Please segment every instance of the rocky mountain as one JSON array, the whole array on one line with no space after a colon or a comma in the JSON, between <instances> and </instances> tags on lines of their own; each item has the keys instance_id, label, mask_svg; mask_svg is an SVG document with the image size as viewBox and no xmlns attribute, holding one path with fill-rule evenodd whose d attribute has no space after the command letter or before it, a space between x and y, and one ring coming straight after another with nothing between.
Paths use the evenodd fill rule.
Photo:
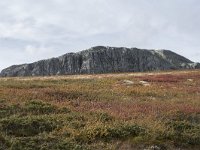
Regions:
<instances>
[{"instance_id":1,"label":"rocky mountain","mask_svg":"<svg viewBox=\"0 0 200 150\"><path fill-rule=\"evenodd\" d=\"M124 72L140 72L158 70L183 69L200 69L200 63L195 63L186 58L168 50L149 50L133 48L116 47L112 47L96 46L98 47L93 47L87 50L82 51L75 53L68 53L60 57L43 60L29 64L15 65L2 70L0 76L4 77L27 76L46 76L55 75L78 74L86 74L101 73Z\"/></svg>"}]
</instances>

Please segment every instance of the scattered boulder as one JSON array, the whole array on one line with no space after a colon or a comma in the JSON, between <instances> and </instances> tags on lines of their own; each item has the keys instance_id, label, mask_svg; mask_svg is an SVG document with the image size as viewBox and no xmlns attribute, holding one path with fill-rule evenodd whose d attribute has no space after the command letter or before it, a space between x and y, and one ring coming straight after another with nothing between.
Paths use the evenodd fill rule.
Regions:
<instances>
[{"instance_id":1,"label":"scattered boulder","mask_svg":"<svg viewBox=\"0 0 200 150\"><path fill-rule=\"evenodd\" d=\"M144 86L150 86L150 83L146 81L139 81L140 84Z\"/></svg>"},{"instance_id":2,"label":"scattered boulder","mask_svg":"<svg viewBox=\"0 0 200 150\"><path fill-rule=\"evenodd\" d=\"M187 81L192 82L193 82L193 79L187 79Z\"/></svg>"},{"instance_id":3,"label":"scattered boulder","mask_svg":"<svg viewBox=\"0 0 200 150\"><path fill-rule=\"evenodd\" d=\"M123 80L123 84L128 85L133 85L135 83L133 81L127 80Z\"/></svg>"}]
</instances>

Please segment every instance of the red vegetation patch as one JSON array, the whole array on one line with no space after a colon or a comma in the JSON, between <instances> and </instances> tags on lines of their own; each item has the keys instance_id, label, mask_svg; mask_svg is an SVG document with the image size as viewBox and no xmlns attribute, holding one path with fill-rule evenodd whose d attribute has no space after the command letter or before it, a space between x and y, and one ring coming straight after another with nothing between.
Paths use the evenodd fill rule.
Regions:
<instances>
[{"instance_id":1,"label":"red vegetation patch","mask_svg":"<svg viewBox=\"0 0 200 150\"><path fill-rule=\"evenodd\" d=\"M149 82L164 82L173 83L180 82L185 80L190 79L200 78L200 75L184 74L165 74L161 75L154 75L140 76L135 78L139 78L141 80Z\"/></svg>"},{"instance_id":2,"label":"red vegetation patch","mask_svg":"<svg viewBox=\"0 0 200 150\"><path fill-rule=\"evenodd\" d=\"M185 104L175 104L167 103L169 104L163 103L128 103L122 102L124 103L114 102L109 103L107 102L92 102L88 103L82 103L82 106L77 108L80 111L84 111L86 112L91 111L95 111L99 110L101 111L105 111L114 116L118 118L125 119L139 118L143 118L145 116L159 116L163 114L165 114L171 111L173 112L178 111L179 111L183 112L187 114L192 113L200 113L200 109L199 107L195 107L191 105Z\"/></svg>"},{"instance_id":3,"label":"red vegetation patch","mask_svg":"<svg viewBox=\"0 0 200 150\"><path fill-rule=\"evenodd\" d=\"M200 93L200 87L187 87L187 92L190 94ZM200 97L200 95L198 96ZM200 99L200 98L199 98L199 99Z\"/></svg>"}]
</instances>

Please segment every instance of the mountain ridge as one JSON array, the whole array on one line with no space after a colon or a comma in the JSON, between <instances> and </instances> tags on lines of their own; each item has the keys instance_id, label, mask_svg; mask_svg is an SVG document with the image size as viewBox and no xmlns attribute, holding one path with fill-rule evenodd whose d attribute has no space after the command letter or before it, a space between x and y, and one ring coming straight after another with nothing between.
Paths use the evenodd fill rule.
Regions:
<instances>
[{"instance_id":1,"label":"mountain ridge","mask_svg":"<svg viewBox=\"0 0 200 150\"><path fill-rule=\"evenodd\" d=\"M89 74L102 73L125 72L139 72L159 70L184 69L200 69L200 63L195 63L188 59L180 55L169 50L152 50L133 48L119 47L115 47L95 46L95 47L74 53L73 52L64 54L60 56L42 60L27 64L15 65L9 67L2 70L0 74L1 77L6 77L29 76L47 76L56 75L79 74Z\"/></svg>"}]
</instances>

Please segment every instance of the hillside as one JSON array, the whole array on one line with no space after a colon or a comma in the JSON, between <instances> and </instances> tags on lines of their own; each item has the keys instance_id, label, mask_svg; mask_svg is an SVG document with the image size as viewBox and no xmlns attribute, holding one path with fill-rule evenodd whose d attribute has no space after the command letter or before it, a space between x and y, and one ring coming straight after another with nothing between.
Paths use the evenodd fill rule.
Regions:
<instances>
[{"instance_id":1,"label":"hillside","mask_svg":"<svg viewBox=\"0 0 200 150\"><path fill-rule=\"evenodd\" d=\"M126 72L140 72L158 70L191 69L195 69L200 68L200 63L195 63L191 61L186 58L168 50L147 50L134 48L114 47L110 47L98 46L76 53L68 53L62 56L55 58L44 60L29 64L15 65L5 69L1 72L0 76L6 77L25 76L46 76L55 75L78 74L94 74L103 73Z\"/></svg>"},{"instance_id":2,"label":"hillside","mask_svg":"<svg viewBox=\"0 0 200 150\"><path fill-rule=\"evenodd\" d=\"M0 150L22 150L26 149L33 150L39 149L46 150L83 149L127 149L125 150L134 149L192 149L190 150L200 149L200 70L190 70L186 71L174 71L160 72L138 73L104 74L98 75L78 75L43 77L30 77L0 78Z\"/></svg>"}]
</instances>

